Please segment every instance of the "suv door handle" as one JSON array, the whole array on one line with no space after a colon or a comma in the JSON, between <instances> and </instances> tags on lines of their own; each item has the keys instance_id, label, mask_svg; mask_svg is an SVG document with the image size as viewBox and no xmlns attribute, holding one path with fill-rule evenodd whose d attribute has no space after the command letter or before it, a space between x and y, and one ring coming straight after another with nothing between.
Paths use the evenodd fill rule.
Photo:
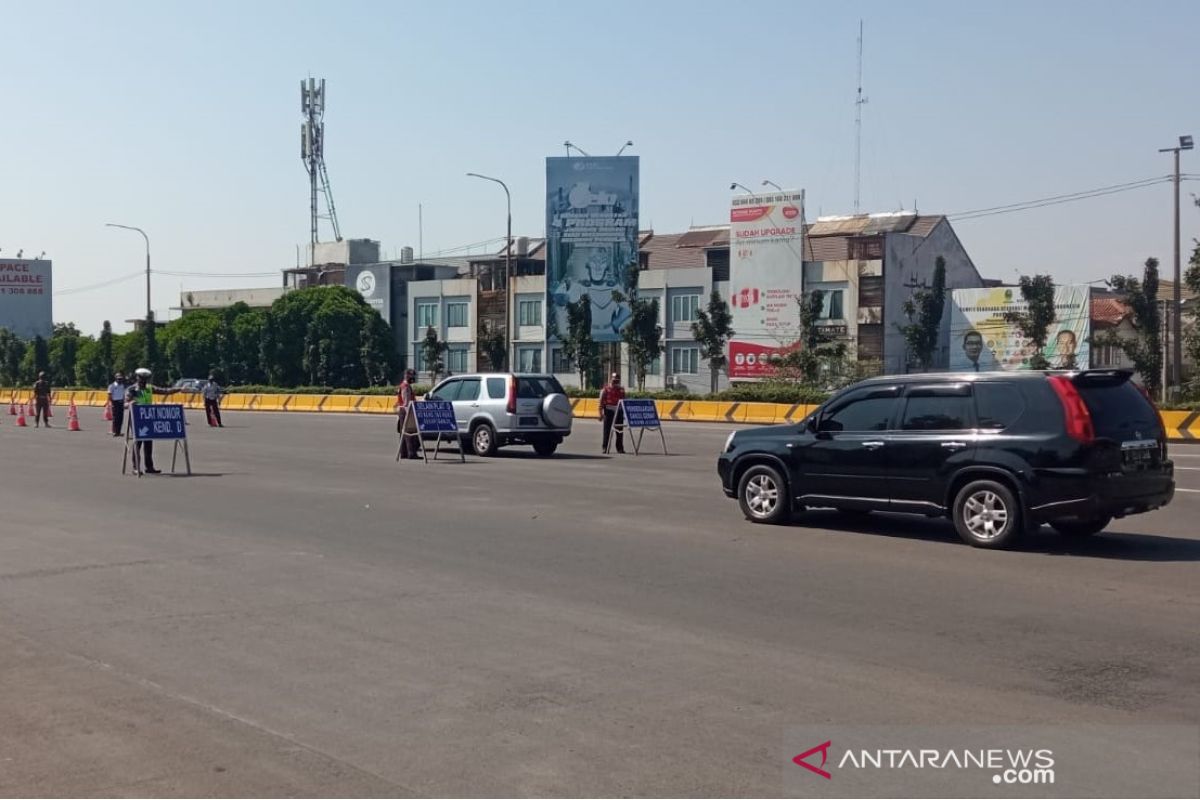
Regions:
<instances>
[{"instance_id":1,"label":"suv door handle","mask_svg":"<svg viewBox=\"0 0 1200 800\"><path fill-rule=\"evenodd\" d=\"M941 443L941 447L945 449L954 450L962 449L966 447L966 443L958 441L949 441Z\"/></svg>"},{"instance_id":2,"label":"suv door handle","mask_svg":"<svg viewBox=\"0 0 1200 800\"><path fill-rule=\"evenodd\" d=\"M884 446L886 442L873 440L871 441L866 441L862 442L862 446L872 450L880 448Z\"/></svg>"}]
</instances>

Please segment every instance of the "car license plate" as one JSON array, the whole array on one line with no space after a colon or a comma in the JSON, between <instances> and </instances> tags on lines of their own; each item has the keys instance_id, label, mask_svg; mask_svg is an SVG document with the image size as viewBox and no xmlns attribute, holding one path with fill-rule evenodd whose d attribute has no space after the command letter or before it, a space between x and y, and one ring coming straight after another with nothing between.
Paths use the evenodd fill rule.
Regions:
<instances>
[{"instance_id":1,"label":"car license plate","mask_svg":"<svg viewBox=\"0 0 1200 800\"><path fill-rule=\"evenodd\" d=\"M1122 443L1122 456L1124 463L1138 465L1146 464L1154 460L1154 455L1159 449L1158 441L1135 440Z\"/></svg>"},{"instance_id":2,"label":"car license plate","mask_svg":"<svg viewBox=\"0 0 1200 800\"><path fill-rule=\"evenodd\" d=\"M518 425L522 427L536 427L539 423L539 418L535 416L523 416L518 418Z\"/></svg>"}]
</instances>

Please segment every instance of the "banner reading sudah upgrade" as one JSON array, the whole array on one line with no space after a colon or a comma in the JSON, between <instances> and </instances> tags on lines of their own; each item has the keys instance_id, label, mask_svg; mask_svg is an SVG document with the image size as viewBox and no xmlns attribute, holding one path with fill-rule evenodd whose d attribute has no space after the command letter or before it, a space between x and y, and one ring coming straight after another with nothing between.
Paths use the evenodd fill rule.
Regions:
<instances>
[{"instance_id":1,"label":"banner reading sudah upgrade","mask_svg":"<svg viewBox=\"0 0 1200 800\"><path fill-rule=\"evenodd\" d=\"M795 349L799 335L799 309L796 298L800 295L803 270L802 240L803 232L802 196L799 191L787 191L775 194L738 196L732 200L730 243L730 303L734 333L729 345L729 378L734 379L763 378L774 373L771 359Z\"/></svg>"},{"instance_id":2,"label":"banner reading sudah upgrade","mask_svg":"<svg viewBox=\"0 0 1200 800\"><path fill-rule=\"evenodd\" d=\"M638 262L638 220L639 157L547 157L547 332L565 337L568 331L567 305L587 298L591 314L591 336L595 342L618 342L629 316L629 279L636 273Z\"/></svg>"}]
</instances>

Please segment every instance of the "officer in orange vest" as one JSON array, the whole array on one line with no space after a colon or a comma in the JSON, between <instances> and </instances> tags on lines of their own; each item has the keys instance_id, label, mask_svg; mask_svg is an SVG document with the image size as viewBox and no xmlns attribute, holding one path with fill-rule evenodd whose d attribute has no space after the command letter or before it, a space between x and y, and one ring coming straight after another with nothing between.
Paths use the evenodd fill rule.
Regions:
<instances>
[{"instance_id":1,"label":"officer in orange vest","mask_svg":"<svg viewBox=\"0 0 1200 800\"><path fill-rule=\"evenodd\" d=\"M615 444L618 453L624 453L622 428L624 420L618 417L618 406L625 397L625 390L621 383L619 374L614 372L610 377L610 382L601 391L599 401L599 417L603 424L602 443L602 452L607 452L610 438L614 424L621 426L617 428Z\"/></svg>"}]
</instances>

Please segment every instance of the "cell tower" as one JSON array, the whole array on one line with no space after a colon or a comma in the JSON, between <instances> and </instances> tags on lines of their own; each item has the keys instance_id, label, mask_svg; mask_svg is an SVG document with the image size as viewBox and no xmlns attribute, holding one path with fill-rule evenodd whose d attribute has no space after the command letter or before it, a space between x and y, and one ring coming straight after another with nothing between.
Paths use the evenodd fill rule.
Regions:
<instances>
[{"instance_id":1,"label":"cell tower","mask_svg":"<svg viewBox=\"0 0 1200 800\"><path fill-rule=\"evenodd\" d=\"M302 109L303 118L301 144L301 156L310 179L311 248L310 259L319 239L318 223L320 219L327 219L332 229L335 241L342 241L324 156L325 127L323 120L325 105L325 79L318 80L311 77L301 82ZM324 216L319 213L318 196L318 183L324 196L327 212Z\"/></svg>"}]
</instances>

